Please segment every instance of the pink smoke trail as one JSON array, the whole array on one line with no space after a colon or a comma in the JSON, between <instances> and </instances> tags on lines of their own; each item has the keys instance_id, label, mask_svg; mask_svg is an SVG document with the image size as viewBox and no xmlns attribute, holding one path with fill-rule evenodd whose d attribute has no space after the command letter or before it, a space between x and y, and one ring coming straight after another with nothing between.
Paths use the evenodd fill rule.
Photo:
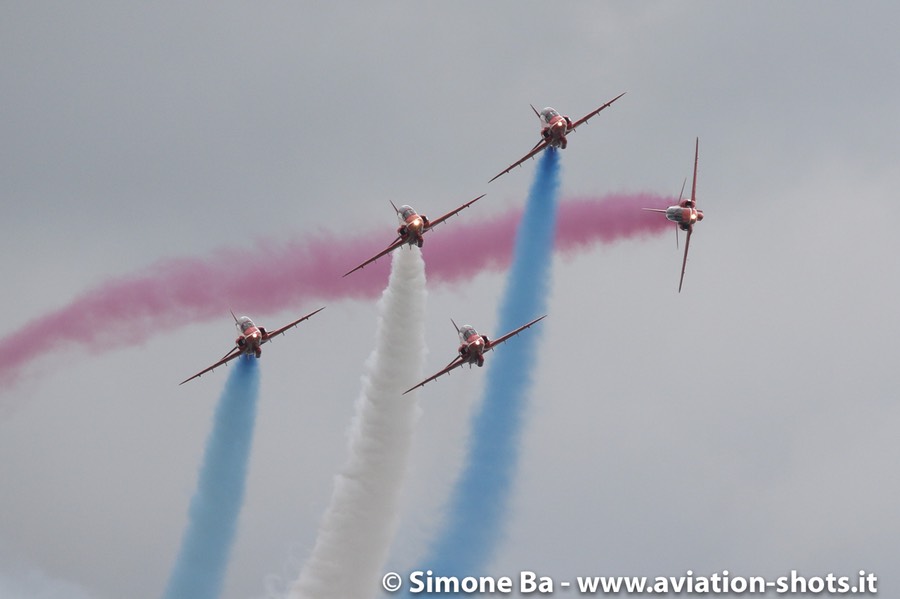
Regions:
<instances>
[{"instance_id":1,"label":"pink smoke trail","mask_svg":"<svg viewBox=\"0 0 900 599\"><path fill-rule=\"evenodd\" d=\"M259 242L253 249L222 249L207 259L187 258L162 261L141 273L118 278L94 288L58 310L38 317L0 341L0 385L7 388L16 382L25 367L51 351L72 347L96 353L144 342L153 335L198 321L219 318L228 307L259 314L326 299L372 299L380 293L387 279L390 261L387 257L343 279L341 274L384 247L391 239L394 230L386 226L353 236L315 235L306 240L283 243ZM510 264L515 229L523 210L518 208L490 217L474 218L466 212L427 236L423 252L428 265L430 284L444 284L464 279L484 270L500 271ZM669 221L639 208L664 207L674 199L651 193L618 193L596 198L576 198L560 203L554 249L573 252L595 244L658 234L669 229Z\"/></svg>"}]
</instances>

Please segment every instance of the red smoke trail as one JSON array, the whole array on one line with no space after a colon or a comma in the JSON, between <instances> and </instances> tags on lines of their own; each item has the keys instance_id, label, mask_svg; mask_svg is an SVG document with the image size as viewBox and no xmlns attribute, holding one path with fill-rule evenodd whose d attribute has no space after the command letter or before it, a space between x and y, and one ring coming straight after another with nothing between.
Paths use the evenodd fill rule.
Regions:
<instances>
[{"instance_id":1,"label":"red smoke trail","mask_svg":"<svg viewBox=\"0 0 900 599\"><path fill-rule=\"evenodd\" d=\"M394 230L386 226L359 236L316 235L303 241L283 243L260 242L254 249L225 249L206 259L188 258L162 261L140 274L121 277L90 290L61 309L39 317L0 341L0 385L11 386L26 365L52 350L73 347L96 353L144 342L152 335L198 321L219 318L228 308L260 314L329 299L373 299L383 290L391 261L387 257L343 279L340 275L382 248L391 240ZM510 264L516 225L521 215L520 207L502 214L477 219L467 211L427 236L424 251L430 285L462 280L484 270L502 270ZM669 221L639 209L643 207L664 207L673 199L651 193L631 194L620 193L596 198L576 198L560 203L555 248L561 251L574 251L596 243L609 243L622 239L658 234L670 228Z\"/></svg>"}]
</instances>

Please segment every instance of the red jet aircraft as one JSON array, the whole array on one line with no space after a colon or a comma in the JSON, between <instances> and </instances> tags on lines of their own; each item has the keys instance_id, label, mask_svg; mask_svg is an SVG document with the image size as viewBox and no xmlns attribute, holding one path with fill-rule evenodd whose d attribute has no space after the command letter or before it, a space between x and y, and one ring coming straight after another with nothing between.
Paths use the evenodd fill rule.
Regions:
<instances>
[{"instance_id":1,"label":"red jet aircraft","mask_svg":"<svg viewBox=\"0 0 900 599\"><path fill-rule=\"evenodd\" d=\"M249 317L244 316L238 318L232 314L240 334L235 342L235 346L220 360L214 364L181 382L180 385L185 383L229 362L242 355L255 355L258 359L261 355L261 345L269 341L276 336L284 333L291 328L308 319L325 308L323 307L291 323L272 332L268 332L265 328L256 326Z\"/></svg>"},{"instance_id":2,"label":"red jet aircraft","mask_svg":"<svg viewBox=\"0 0 900 599\"><path fill-rule=\"evenodd\" d=\"M412 246L414 244L421 248L423 244L423 235L428 231L445 220L473 204L487 194L483 194L452 211L433 220L429 220L425 215L421 215L408 205L403 205L399 209L391 202L401 223L397 230L397 237L383 250L374 256L343 275L344 277L364 267L405 244Z\"/></svg>"},{"instance_id":3,"label":"red jet aircraft","mask_svg":"<svg viewBox=\"0 0 900 599\"><path fill-rule=\"evenodd\" d=\"M664 213L667 219L676 223L676 239L679 228L687 233L682 269L678 290L681 291L686 265L690 241L694 224L702 220L704 216L702 210L696 209L696 190L699 144L698 137L695 144L695 160L691 193L690 199L681 199L683 191L679 194L679 203L675 206L671 206L664 210L660 209L643 208L648 211Z\"/></svg>"},{"instance_id":4,"label":"red jet aircraft","mask_svg":"<svg viewBox=\"0 0 900 599\"><path fill-rule=\"evenodd\" d=\"M539 112L531 105L533 110L541 122L541 139L526 155L490 180L490 182L509 172L514 168L536 155L548 147L557 147L563 149L567 147L567 134L574 131L579 126L585 123L625 94L623 93L577 121L573 123L568 116L560 115L553 107L548 107Z\"/></svg>"},{"instance_id":5,"label":"red jet aircraft","mask_svg":"<svg viewBox=\"0 0 900 599\"><path fill-rule=\"evenodd\" d=\"M407 390L403 394L408 393L432 381L462 365L476 363L481 368L484 363L484 352L490 350L538 322L547 317L544 315L492 341L485 335L479 335L471 325L465 325L460 328L451 320L458 333L460 340L460 345L458 349L458 356L453 360L442 370Z\"/></svg>"}]
</instances>

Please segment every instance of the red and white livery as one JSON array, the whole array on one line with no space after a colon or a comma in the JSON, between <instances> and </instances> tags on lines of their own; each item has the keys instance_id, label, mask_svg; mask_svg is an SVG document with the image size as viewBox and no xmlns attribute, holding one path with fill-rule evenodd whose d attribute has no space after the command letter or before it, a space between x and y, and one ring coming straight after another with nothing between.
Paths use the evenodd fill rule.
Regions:
<instances>
[{"instance_id":1,"label":"red and white livery","mask_svg":"<svg viewBox=\"0 0 900 599\"><path fill-rule=\"evenodd\" d=\"M679 203L674 206L670 206L664 210L663 209L643 208L646 210L665 214L667 219L676 224L676 241L679 228L687 232L687 236L681 273L678 290L680 294L682 287L693 226L704 218L703 211L696 208L696 190L699 147L699 137L695 143L695 159L690 199L682 199L684 185L679 195Z\"/></svg>"},{"instance_id":2,"label":"red and white livery","mask_svg":"<svg viewBox=\"0 0 900 599\"><path fill-rule=\"evenodd\" d=\"M567 116L561 114L551 107L544 108L539 113L532 104L532 109L541 122L541 138L537 143L527 154L491 179L490 182L509 172L516 167L549 147L564 149L567 147L567 135L609 106L625 94L624 92L618 96L580 119L574 122Z\"/></svg>"},{"instance_id":3,"label":"red and white livery","mask_svg":"<svg viewBox=\"0 0 900 599\"><path fill-rule=\"evenodd\" d=\"M344 277L374 262L381 257L406 244L410 246L415 245L420 248L423 246L425 233L447 219L473 204L487 194L484 194L433 220L429 220L425 215L419 215L410 205L402 205L399 209L391 202L392 206L397 214L400 224L397 230L397 237L383 250L343 275Z\"/></svg>"},{"instance_id":4,"label":"red and white livery","mask_svg":"<svg viewBox=\"0 0 900 599\"><path fill-rule=\"evenodd\" d=\"M464 325L459 328L451 318L451 321L459 334L460 344L458 350L458 356L448 364L445 368L404 392L406 394L465 364L476 364L481 368L485 363L484 353L490 350L547 317L544 315L492 341L485 335L478 334L471 325Z\"/></svg>"},{"instance_id":5,"label":"red and white livery","mask_svg":"<svg viewBox=\"0 0 900 599\"><path fill-rule=\"evenodd\" d=\"M324 309L324 306L280 328L270 332L263 327L257 327L247 315L239 318L232 313L239 335L235 341L235 346L219 361L181 382L180 385L185 383L229 362L242 355L253 355L259 359L262 353L261 345L282 334Z\"/></svg>"}]
</instances>

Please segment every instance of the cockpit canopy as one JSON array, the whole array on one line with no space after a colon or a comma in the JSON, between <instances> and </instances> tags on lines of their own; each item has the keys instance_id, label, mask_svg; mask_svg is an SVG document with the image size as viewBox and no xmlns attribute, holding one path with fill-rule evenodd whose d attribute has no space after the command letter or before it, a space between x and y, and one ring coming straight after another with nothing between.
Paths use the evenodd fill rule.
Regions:
<instances>
[{"instance_id":1,"label":"cockpit canopy","mask_svg":"<svg viewBox=\"0 0 900 599\"><path fill-rule=\"evenodd\" d=\"M551 107L545 107L540 113L541 118L546 124L550 124L550 122L554 117L558 117L559 113Z\"/></svg>"},{"instance_id":2,"label":"cockpit canopy","mask_svg":"<svg viewBox=\"0 0 900 599\"><path fill-rule=\"evenodd\" d=\"M474 328L469 325L463 325L460 329L460 335L464 341L468 341L474 336L478 335Z\"/></svg>"},{"instance_id":3,"label":"cockpit canopy","mask_svg":"<svg viewBox=\"0 0 900 599\"><path fill-rule=\"evenodd\" d=\"M411 216L417 214L411 206L407 205L402 205L398 210L399 215L403 220L407 220Z\"/></svg>"},{"instance_id":4,"label":"cockpit canopy","mask_svg":"<svg viewBox=\"0 0 900 599\"><path fill-rule=\"evenodd\" d=\"M249 317L243 316L239 318L238 317L236 325L242 333L247 331L248 328L255 326L251 319Z\"/></svg>"}]
</instances>

